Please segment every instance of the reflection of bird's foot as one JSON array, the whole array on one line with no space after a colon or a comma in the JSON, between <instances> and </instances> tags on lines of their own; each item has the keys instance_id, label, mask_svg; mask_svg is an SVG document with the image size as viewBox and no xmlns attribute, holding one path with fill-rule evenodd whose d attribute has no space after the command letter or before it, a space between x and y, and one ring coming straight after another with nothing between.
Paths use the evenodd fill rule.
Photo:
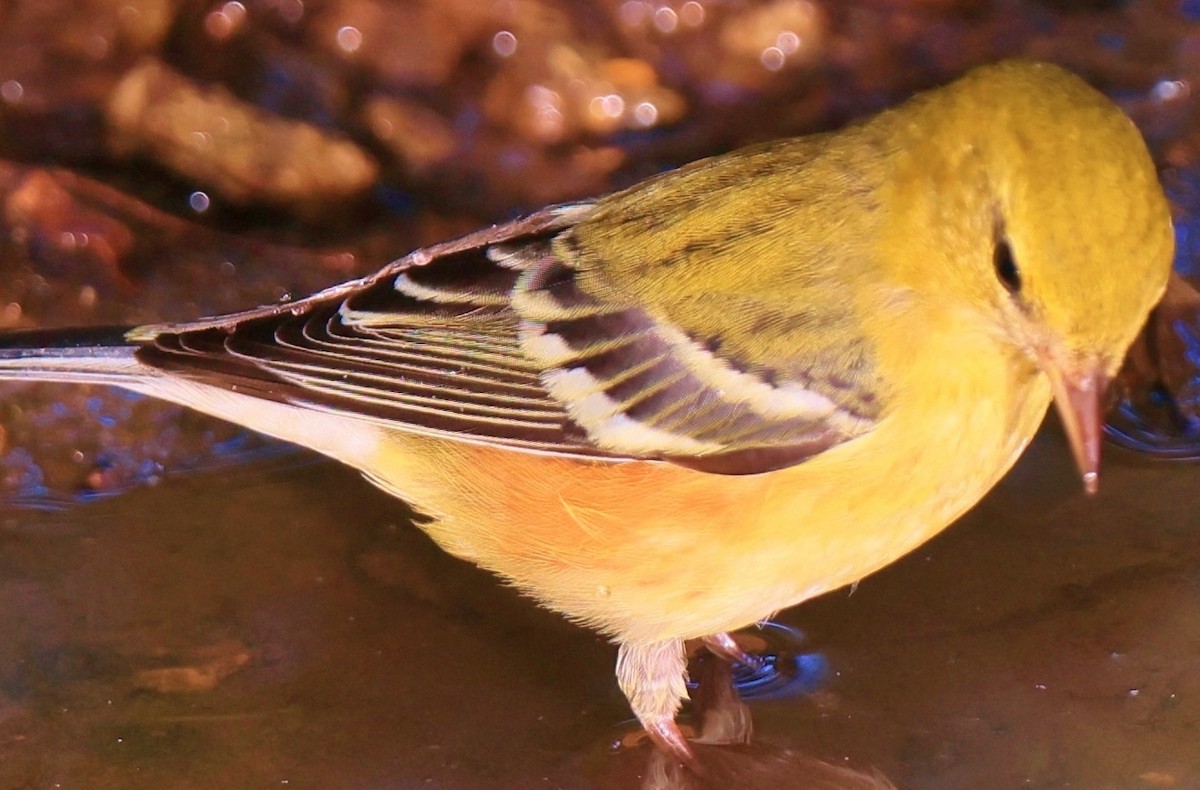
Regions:
<instances>
[{"instance_id":1,"label":"reflection of bird's foot","mask_svg":"<svg viewBox=\"0 0 1200 790\"><path fill-rule=\"evenodd\" d=\"M739 663L751 669L756 669L760 667L763 661L760 657L747 652L739 644L731 635L725 632L721 632L707 636L702 639L703 644L715 655L733 663Z\"/></svg>"},{"instance_id":2,"label":"reflection of bird's foot","mask_svg":"<svg viewBox=\"0 0 1200 790\"><path fill-rule=\"evenodd\" d=\"M644 721L643 725L652 742L663 752L672 757L691 770L698 773L700 768L699 764L693 751L675 720L673 718L653 721Z\"/></svg>"},{"instance_id":3,"label":"reflection of bird's foot","mask_svg":"<svg viewBox=\"0 0 1200 790\"><path fill-rule=\"evenodd\" d=\"M706 637L703 641L713 655L699 657L695 665L695 686L692 692L693 712L697 725L696 742L717 745L749 744L753 730L750 709L741 699L734 683L734 664L741 664L753 672L762 664L760 659L745 652L732 637L724 633Z\"/></svg>"}]
</instances>

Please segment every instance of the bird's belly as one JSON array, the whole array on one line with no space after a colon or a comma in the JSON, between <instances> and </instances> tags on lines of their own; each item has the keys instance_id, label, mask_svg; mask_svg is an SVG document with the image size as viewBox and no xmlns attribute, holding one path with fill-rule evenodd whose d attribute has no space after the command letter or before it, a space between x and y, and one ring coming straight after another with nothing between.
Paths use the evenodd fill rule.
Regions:
<instances>
[{"instance_id":1,"label":"bird's belly","mask_svg":"<svg viewBox=\"0 0 1200 790\"><path fill-rule=\"evenodd\" d=\"M755 476L711 475L660 462L596 463L402 436L374 475L392 481L387 487L436 517L427 530L443 547L505 577L548 606L621 639L646 641L696 636L743 627L788 606L852 582L897 559L940 531L981 498L1013 463L1037 427L1050 397L1040 381L1020 403L984 404L1007 412L999 421L961 408L935 413L919 425L898 419L795 467Z\"/></svg>"}]
</instances>

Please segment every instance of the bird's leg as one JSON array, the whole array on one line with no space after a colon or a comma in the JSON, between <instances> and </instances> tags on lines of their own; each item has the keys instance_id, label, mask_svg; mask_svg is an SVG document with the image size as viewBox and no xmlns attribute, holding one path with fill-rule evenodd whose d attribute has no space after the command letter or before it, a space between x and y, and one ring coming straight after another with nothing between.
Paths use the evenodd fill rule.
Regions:
<instances>
[{"instance_id":1,"label":"bird's leg","mask_svg":"<svg viewBox=\"0 0 1200 790\"><path fill-rule=\"evenodd\" d=\"M618 684L628 700L633 712L657 746L686 765L693 767L697 765L694 754L675 721L675 717L684 699L688 696L686 687L687 673L686 656L682 639L674 639L647 643L623 643L619 646L616 670Z\"/></svg>"},{"instance_id":2,"label":"bird's leg","mask_svg":"<svg viewBox=\"0 0 1200 790\"><path fill-rule=\"evenodd\" d=\"M715 655L733 663L739 663L751 668L758 668L762 662L759 657L746 652L726 631L702 637L703 644Z\"/></svg>"}]
</instances>

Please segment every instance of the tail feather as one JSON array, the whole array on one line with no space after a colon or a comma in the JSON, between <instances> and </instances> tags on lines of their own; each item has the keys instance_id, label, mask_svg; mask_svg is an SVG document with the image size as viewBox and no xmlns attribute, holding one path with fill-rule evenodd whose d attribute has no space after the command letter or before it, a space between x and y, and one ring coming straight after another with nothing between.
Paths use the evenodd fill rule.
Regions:
<instances>
[{"instance_id":1,"label":"tail feather","mask_svg":"<svg viewBox=\"0 0 1200 790\"><path fill-rule=\"evenodd\" d=\"M0 331L0 356L9 356L8 352L33 351L102 349L126 347L135 348L137 343L132 343L126 338L134 327L128 326L98 326L91 327L47 328L11 330Z\"/></svg>"},{"instance_id":2,"label":"tail feather","mask_svg":"<svg viewBox=\"0 0 1200 790\"><path fill-rule=\"evenodd\" d=\"M48 330L15 330L0 332L0 381L47 381L128 385L133 379L146 376L147 369L136 360L137 344L127 340L128 327L86 327Z\"/></svg>"}]
</instances>

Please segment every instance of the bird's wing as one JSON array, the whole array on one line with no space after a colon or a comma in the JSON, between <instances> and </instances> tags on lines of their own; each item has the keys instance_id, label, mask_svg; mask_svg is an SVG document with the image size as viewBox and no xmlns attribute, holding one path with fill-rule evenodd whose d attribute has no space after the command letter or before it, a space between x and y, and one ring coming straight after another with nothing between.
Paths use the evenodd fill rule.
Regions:
<instances>
[{"instance_id":1,"label":"bird's wing","mask_svg":"<svg viewBox=\"0 0 1200 790\"><path fill-rule=\"evenodd\" d=\"M409 254L367 277L334 286L304 299L194 322L142 326L127 336L140 345L137 355L141 362L198 381L258 397L356 416L403 430L530 451L618 460L624 456L596 446L543 386L538 364L524 355L518 339L519 320L507 305L519 273L489 260L488 249L496 241L530 245L557 232L592 209L585 203L551 207L528 217Z\"/></svg>"},{"instance_id":2,"label":"bird's wing","mask_svg":"<svg viewBox=\"0 0 1200 790\"><path fill-rule=\"evenodd\" d=\"M518 449L610 460L658 458L718 473L756 473L797 463L870 428L876 413L831 396L832 389L792 377L772 378L772 372L722 349L684 326L627 300L600 295L594 281L585 285L569 233L595 212L596 203L555 207L518 221L408 255L370 277L331 288L306 299L196 323L143 327L130 336L143 344L138 357L147 364L238 391L380 421L395 428Z\"/></svg>"},{"instance_id":3,"label":"bird's wing","mask_svg":"<svg viewBox=\"0 0 1200 790\"><path fill-rule=\"evenodd\" d=\"M871 429L882 412L888 389L877 378L873 345L863 334L855 297L870 265L861 236L871 228L829 222L828 185L861 186L867 175L834 155L817 156L811 141L786 141L744 150L737 156L704 160L607 198L570 227L537 245L499 245L492 254L522 271L511 306L521 317L522 350L540 365L547 388L596 444L609 450L641 456L653 455L714 472L753 473L794 464Z\"/></svg>"}]
</instances>

